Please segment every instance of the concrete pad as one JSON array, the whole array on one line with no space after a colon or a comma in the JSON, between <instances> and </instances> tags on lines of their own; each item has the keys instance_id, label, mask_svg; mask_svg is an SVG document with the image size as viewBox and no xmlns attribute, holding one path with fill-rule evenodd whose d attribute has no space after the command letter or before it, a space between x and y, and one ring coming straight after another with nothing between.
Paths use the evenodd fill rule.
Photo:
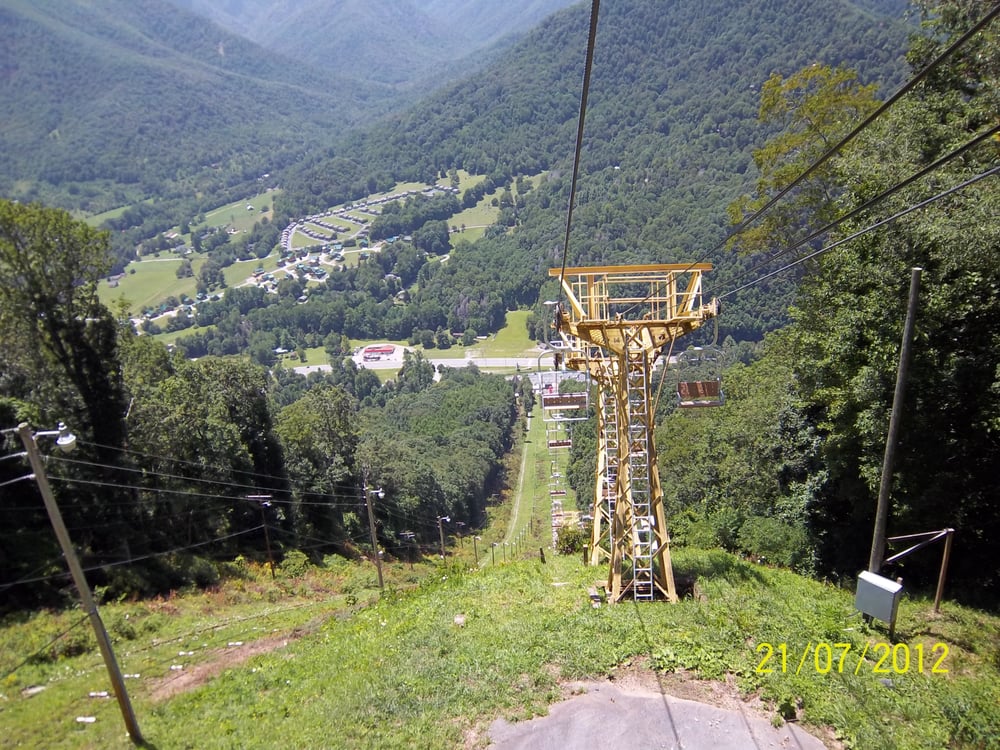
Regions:
<instances>
[{"instance_id":1,"label":"concrete pad","mask_svg":"<svg viewBox=\"0 0 1000 750\"><path fill-rule=\"evenodd\" d=\"M610 683L580 683L574 688L585 692L550 707L549 715L522 722L512 723L500 718L490 726L491 747L495 750L573 750L577 748L641 748L648 750L825 750L824 742L792 723L776 728L766 719L736 710L730 710L646 690L624 689Z\"/></svg>"}]
</instances>

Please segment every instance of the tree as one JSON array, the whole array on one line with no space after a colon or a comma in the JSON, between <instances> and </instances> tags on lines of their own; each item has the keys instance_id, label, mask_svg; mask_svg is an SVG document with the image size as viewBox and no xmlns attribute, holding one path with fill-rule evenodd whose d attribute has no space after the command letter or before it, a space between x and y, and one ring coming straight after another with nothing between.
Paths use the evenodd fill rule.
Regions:
<instances>
[{"instance_id":1,"label":"tree","mask_svg":"<svg viewBox=\"0 0 1000 750\"><path fill-rule=\"evenodd\" d=\"M320 386L310 390L300 399L282 410L277 418L276 431L283 447L287 470L297 502L296 525L297 533L339 543L343 534L343 503L337 501L350 486L357 437L354 418L356 405L344 390L336 386Z\"/></svg>"},{"instance_id":2,"label":"tree","mask_svg":"<svg viewBox=\"0 0 1000 750\"><path fill-rule=\"evenodd\" d=\"M117 346L117 322L97 298L97 283L110 267L108 235L72 219L68 213L34 204L23 205L0 199L0 273L5 281L0 287L0 338L5 366L20 374L15 394L42 405L44 419L73 421L76 432L91 435L96 443L112 447L123 446L125 408Z\"/></svg>"},{"instance_id":3,"label":"tree","mask_svg":"<svg viewBox=\"0 0 1000 750\"><path fill-rule=\"evenodd\" d=\"M413 243L416 248L432 255L445 254L450 251L450 237L446 220L430 221L413 232Z\"/></svg>"},{"instance_id":4,"label":"tree","mask_svg":"<svg viewBox=\"0 0 1000 750\"><path fill-rule=\"evenodd\" d=\"M992 550L1000 536L1000 511L996 506L995 466L1000 462L1000 271L1000 194L984 180L819 258L818 270L803 282L795 314L794 345L798 352L795 374L809 421L819 433L824 473L815 475L808 504L810 527L824 530L817 549L823 569L854 574L867 558L912 266L924 268L901 437L892 484L889 533L916 533L950 526L959 529L962 541L952 559L952 580L981 596L995 597L1000 587ZM996 76L997 31L987 28L968 49L939 68L913 97L907 98L859 137L857 145L831 165L845 206L859 205L954 150L995 122ZM900 211L995 166L995 144L974 149L881 203L875 213L844 225L842 234L863 229L873 220ZM909 58L920 68L972 22L967 3L945 2L929 23L933 34L915 45ZM931 554L907 559L907 578L914 584L934 582L937 563Z\"/></svg>"},{"instance_id":5,"label":"tree","mask_svg":"<svg viewBox=\"0 0 1000 750\"><path fill-rule=\"evenodd\" d=\"M754 197L744 195L729 206L729 214L732 224L739 224L769 203L773 195L786 188L808 167L851 129L854 124L876 108L875 85L863 86L858 83L856 71L815 64L786 78L775 72L762 86L759 118L762 123L781 126L781 132L752 154L760 173ZM817 169L788 196L774 207L756 224L745 229L729 243L750 254L784 249L830 220L837 211L837 198L841 189L834 175L832 165L828 164ZM802 221L808 215L808 226Z\"/></svg>"},{"instance_id":6,"label":"tree","mask_svg":"<svg viewBox=\"0 0 1000 750\"><path fill-rule=\"evenodd\" d=\"M433 384L434 372L434 367L419 351L412 353L407 349L404 353L404 360L403 365L398 374L398 386L400 391L412 393L421 391Z\"/></svg>"}]
</instances>

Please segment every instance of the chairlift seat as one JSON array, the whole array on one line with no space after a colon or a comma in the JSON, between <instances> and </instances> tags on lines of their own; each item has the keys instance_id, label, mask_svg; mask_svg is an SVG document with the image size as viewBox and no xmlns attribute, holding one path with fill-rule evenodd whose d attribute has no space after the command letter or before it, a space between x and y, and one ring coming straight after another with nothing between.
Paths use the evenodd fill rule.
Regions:
<instances>
[{"instance_id":1,"label":"chairlift seat","mask_svg":"<svg viewBox=\"0 0 1000 750\"><path fill-rule=\"evenodd\" d=\"M701 381L682 381L678 383L678 406L682 408L702 407L721 406L724 402L724 395L721 389L721 382L717 380L705 380Z\"/></svg>"},{"instance_id":2,"label":"chairlift seat","mask_svg":"<svg viewBox=\"0 0 1000 750\"><path fill-rule=\"evenodd\" d=\"M543 394L542 399L542 407L548 409L582 409L587 407L588 397L586 393L572 393L555 395Z\"/></svg>"}]
</instances>

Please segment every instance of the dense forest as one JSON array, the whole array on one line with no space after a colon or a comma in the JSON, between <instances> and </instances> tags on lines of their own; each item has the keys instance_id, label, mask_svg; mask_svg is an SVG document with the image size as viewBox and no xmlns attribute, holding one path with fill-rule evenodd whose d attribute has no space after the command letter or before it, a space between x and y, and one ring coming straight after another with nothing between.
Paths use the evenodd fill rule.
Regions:
<instances>
[{"instance_id":1,"label":"dense forest","mask_svg":"<svg viewBox=\"0 0 1000 750\"><path fill-rule=\"evenodd\" d=\"M732 228L796 177L909 73L921 70L998 2L916 3L927 28L910 42L906 68L897 65L903 31L846 2L660 3L649 1L607 7L602 15L568 262L574 265L709 259L717 264L709 290L724 299L718 335L728 362L725 408L677 411L664 399L657 438L665 498L676 543L719 545L828 578L853 577L866 561L912 266L925 269L902 436L893 482L890 534L957 528L951 576L956 594L995 604L1000 583L989 551L1000 535L995 468L1000 457L1000 224L996 186L997 36L995 23L976 35L792 193L772 221L724 242ZM40 205L0 201L0 384L0 425L3 429L0 570L12 607L52 602L64 585L59 556L32 483L22 482L15 424L69 424L80 440L76 454L50 457L48 466L72 531L105 597L213 581L219 562L264 551L263 525L279 528L278 547L313 554L355 554L364 535L364 484L385 489L377 511L381 546L404 556L404 531L433 542L439 516L479 524L513 437L522 385L470 370L435 372L421 356L409 357L390 386L341 359L345 335L422 336L444 330L497 330L507 309L531 307L555 290L543 280L560 259L586 27L585 8L572 8L547 21L498 64L362 135L351 135L288 172L276 217L303 216L402 179L425 179L462 167L506 186L522 175L546 173L536 188L520 192L480 242L456 242L448 264L433 262L407 242L331 279L301 306L293 280L275 296L236 289L196 313L212 330L191 335L174 354L98 303L94 286L113 264L113 237ZM273 348L325 345L335 367L306 379L270 366ZM585 507L593 491L591 446L580 431L571 479ZM925 553L892 570L917 586L933 582L938 560ZM826 251L830 244L892 217L891 222ZM934 164L932 173L897 189L903 180ZM539 312L531 326L543 338L548 324ZM401 304L395 293L409 285L414 295Z\"/></svg>"},{"instance_id":2,"label":"dense forest","mask_svg":"<svg viewBox=\"0 0 1000 750\"><path fill-rule=\"evenodd\" d=\"M721 348L730 365L724 379L728 399L725 408L692 412L665 406L657 436L662 484L676 542L703 546L720 545L817 575L848 580L867 564L913 267L923 270L895 471L890 476L889 536L957 529L951 571L953 590L972 601L995 603L1000 583L990 555L1000 532L1000 486L992 469L1000 456L1000 339L1000 226L997 222L997 75L989 62L1000 53L995 23L928 75L913 95L879 119L787 198L788 213L764 232L748 231L736 239L733 250L749 254L758 243L781 248L778 263L803 268L790 325L768 335L756 354L728 339ZM796 176L876 104L851 75L810 67L790 77L772 79L763 91L761 115L779 120L783 130L756 151L757 190L731 205L737 222ZM994 2L924 7L933 36L915 40L907 57L915 73L930 65L948 44L998 5ZM896 562L886 572L918 587L935 584L942 551L931 549ZM589 457L578 452L571 477L580 496L587 497L593 485ZM897 186L934 164L933 175ZM850 216L831 234L828 221ZM758 276L774 266L757 262ZM860 112L854 119L843 118L844 111Z\"/></svg>"},{"instance_id":3,"label":"dense forest","mask_svg":"<svg viewBox=\"0 0 1000 750\"><path fill-rule=\"evenodd\" d=\"M302 290L287 288L284 308L267 299L269 310L251 313L253 326L230 317L219 329L187 337L181 343L190 354L250 352L266 363L268 348L304 349L343 335L417 340L431 330L490 332L502 325L504 310L533 305L545 297L546 269L558 263L570 183L567 165L576 121L586 14L582 7L557 14L513 48L502 62L429 98L425 103L368 131L345 135L311 160L285 172L271 225L251 238L235 238L211 251L213 269L246 255L247 244L268 253L289 219L362 198L404 179L435 181L461 168L488 177L461 195L460 206L472 206L485 193L509 185L498 222L473 246L447 235L446 217L459 208L449 197L428 205L389 206L373 227L373 237L412 233L420 248L437 254L458 248L446 265L426 264L407 308L394 305L392 284L369 282L372 268L357 277L333 275L312 297L310 311L287 310ZM900 77L904 29L885 19L876 24L855 6L812 3L684 6L645 2L607 9L601 19L582 178L577 200L570 263L673 261L706 256L719 266L709 283L721 285L747 271L754 262L725 252L719 243L728 230L723 206L751 186L753 147L776 127L757 120L759 88L775 70L789 72L818 60L859 69L866 79L889 86ZM795 285L783 283L758 285L728 304L722 332L739 340L755 340L786 323ZM130 256L143 232L167 230L170 213L155 204L136 206L134 214L110 222L118 261ZM217 306L210 314L175 320L174 329L221 322ZM543 172L545 178L532 190L522 177ZM532 333L543 340L547 323L539 315ZM378 262L384 273L398 274L391 259ZM727 32L720 35L715 20L723 18ZM661 61L659 65L637 65L646 58ZM198 209L188 200L188 217Z\"/></svg>"},{"instance_id":4,"label":"dense forest","mask_svg":"<svg viewBox=\"0 0 1000 750\"><path fill-rule=\"evenodd\" d=\"M390 109L392 92L371 82L364 84L315 69L265 50L163 0L128 1L112 0L96 3L8 0L0 5L0 34L3 40L0 68L0 191L5 197L44 202L93 214L146 200L169 205L229 189L253 190L260 178L298 161L323 144L332 125L344 129Z\"/></svg>"},{"instance_id":5,"label":"dense forest","mask_svg":"<svg viewBox=\"0 0 1000 750\"><path fill-rule=\"evenodd\" d=\"M502 460L510 448L518 418L516 383L471 369L443 371L436 383L434 369L421 355L408 356L395 379L384 385L369 371L355 369L348 359L337 371L306 377L283 371L272 372L243 358L204 357L195 362L173 354L151 337L135 335L128 320L117 320L95 300L95 284L107 260L107 237L55 210L0 201L0 259L7 274L16 271L24 284L4 288L0 309L5 332L0 422L43 424L57 418L72 426L80 447L71 454L50 456L47 471L61 499L66 522L103 597L151 594L217 580L221 563L242 555L260 556L270 544L279 555L298 550L318 561L326 554L355 555L367 537L364 485L384 488L377 506L379 544L400 557L437 540L439 515L471 528L483 524L486 505L499 486ZM0 510L4 531L0 556L5 608L56 602L67 582L60 572L60 555L33 482L18 481L27 471L18 461L4 460L0 467L4 488ZM21 444L12 428L3 432L4 458L16 458Z\"/></svg>"},{"instance_id":6,"label":"dense forest","mask_svg":"<svg viewBox=\"0 0 1000 750\"><path fill-rule=\"evenodd\" d=\"M600 19L569 261L573 265L610 262L672 262L706 256L720 267L710 283L722 285L752 264L716 249L729 230L721 207L751 187L753 151L775 128L758 121L759 89L773 72L789 73L816 62L857 69L866 83L877 82L888 91L901 80L906 28L885 19L878 21L849 3L645 3L609 4ZM461 312L467 300L499 299L509 309L538 302L548 268L559 264L570 184L569 160L575 136L586 39L588 7L575 7L552 17L518 44L499 63L430 97L427 101L367 131L353 133L326 158L290 170L276 209L285 214L312 212L367 194L366 181L390 175L400 179L432 180L456 168L487 175L494 185L511 185L519 175L547 174L539 186L504 210L496 228L482 240L456 253L431 284L421 285L419 303L438 305L465 325ZM734 302L722 325L736 339L755 339L786 322L792 287L762 285Z\"/></svg>"}]
</instances>

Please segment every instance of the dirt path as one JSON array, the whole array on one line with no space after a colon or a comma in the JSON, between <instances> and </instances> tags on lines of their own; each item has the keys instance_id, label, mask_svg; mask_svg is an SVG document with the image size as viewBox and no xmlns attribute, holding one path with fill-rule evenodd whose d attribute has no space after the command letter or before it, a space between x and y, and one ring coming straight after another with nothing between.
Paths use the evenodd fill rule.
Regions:
<instances>
[{"instance_id":1,"label":"dirt path","mask_svg":"<svg viewBox=\"0 0 1000 750\"><path fill-rule=\"evenodd\" d=\"M162 701L206 683L226 670L239 665L256 655L270 652L287 646L290 641L304 634L302 632L271 637L227 647L214 649L202 656L202 661L171 673L155 680L151 681L149 695L154 702Z\"/></svg>"}]
</instances>

